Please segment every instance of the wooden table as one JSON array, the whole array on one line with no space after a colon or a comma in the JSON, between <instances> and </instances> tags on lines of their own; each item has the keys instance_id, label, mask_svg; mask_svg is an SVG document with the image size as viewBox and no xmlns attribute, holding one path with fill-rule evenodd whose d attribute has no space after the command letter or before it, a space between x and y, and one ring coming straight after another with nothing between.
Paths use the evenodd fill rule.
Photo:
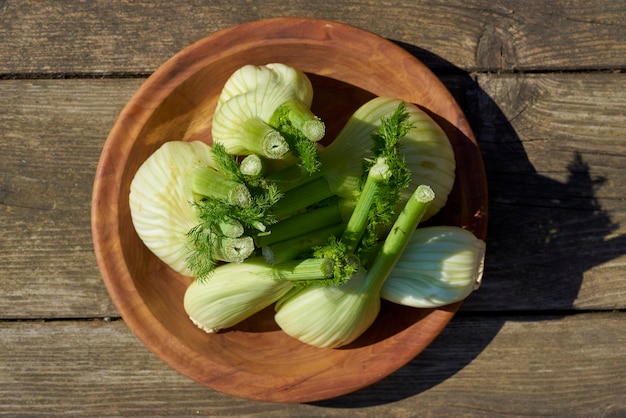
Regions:
<instances>
[{"instance_id":1,"label":"wooden table","mask_svg":"<svg viewBox=\"0 0 626 418\"><path fill-rule=\"evenodd\" d=\"M261 1L237 0L154 2L4 0L0 4L0 415L73 416L141 415L203 416L236 415L259 416L625 416L626 408L626 38L626 2L616 0L528 2L509 0L381 1L377 0ZM484 155L490 191L488 253L483 288L469 297L451 324L427 350L398 372L359 392L315 404L267 404L230 397L205 388L176 373L147 350L121 320L104 287L95 261L90 230L90 198L96 166L105 138L122 107L147 76L177 51L214 31L243 22L278 16L300 16L332 19L359 26L397 42L426 63L452 91L471 122Z\"/></svg>"}]
</instances>

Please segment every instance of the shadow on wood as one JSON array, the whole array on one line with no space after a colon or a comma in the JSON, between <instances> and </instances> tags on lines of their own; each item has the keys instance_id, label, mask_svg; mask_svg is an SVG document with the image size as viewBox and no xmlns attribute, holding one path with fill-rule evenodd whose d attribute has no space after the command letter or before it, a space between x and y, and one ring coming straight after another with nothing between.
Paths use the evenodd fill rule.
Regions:
<instances>
[{"instance_id":1,"label":"shadow on wood","mask_svg":"<svg viewBox=\"0 0 626 418\"><path fill-rule=\"evenodd\" d=\"M454 320L427 349L399 371L375 384L360 391L327 401L314 403L319 406L345 408L364 407L401 400L421 393L443 382L460 371L476 358L492 341L506 321L537 318L524 313L543 314L559 317L572 310L586 270L626 253L626 236L608 238L618 227L595 198L596 192L607 179L593 176L581 155L574 153L567 167L557 167L569 175L564 183L538 173L526 154L523 144L508 118L493 99L482 89L474 78L440 57L418 47L396 42L426 64L442 81L451 92L468 118L478 140L485 163L489 188L489 215L486 266L482 288L468 298ZM500 316L490 315L488 325L482 325L478 316L497 312ZM449 353L445 359L441 352Z\"/></svg>"}]
</instances>

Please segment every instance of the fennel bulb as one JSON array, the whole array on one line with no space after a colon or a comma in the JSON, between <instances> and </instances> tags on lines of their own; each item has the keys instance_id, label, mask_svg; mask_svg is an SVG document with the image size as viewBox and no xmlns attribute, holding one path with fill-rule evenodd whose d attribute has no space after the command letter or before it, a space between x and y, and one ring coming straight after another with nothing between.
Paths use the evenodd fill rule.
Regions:
<instances>
[{"instance_id":1,"label":"fennel bulb","mask_svg":"<svg viewBox=\"0 0 626 418\"><path fill-rule=\"evenodd\" d=\"M307 139L303 142L318 141L325 135L325 125L310 110L313 94L313 89L310 81L304 73L292 67L278 63L261 66L246 65L235 71L227 81L218 99L213 119L212 134L214 141L219 142L225 146L228 152L239 155L258 154L271 159L284 158L288 152L300 153L298 133ZM314 145L308 145L308 153L315 150Z\"/></svg>"},{"instance_id":2,"label":"fennel bulb","mask_svg":"<svg viewBox=\"0 0 626 418\"><path fill-rule=\"evenodd\" d=\"M425 221L438 212L445 204L454 182L456 165L452 146L446 134L430 116L413 104L406 104L407 121L412 127L398 143L398 153L402 155L411 174L410 184L403 193L402 205L419 184L427 184L434 190L435 198L424 218ZM388 97L377 97L364 104L353 114L339 134L329 146L320 151L320 160L323 167L328 167L323 173L334 193L348 199L357 186L362 170L362 160L372 157L372 133L381 126L381 121L393 113L403 101Z\"/></svg>"},{"instance_id":3,"label":"fennel bulb","mask_svg":"<svg viewBox=\"0 0 626 418\"><path fill-rule=\"evenodd\" d=\"M198 167L213 167L214 163L210 146L200 141L187 142L181 141L171 141L165 143L152 154L148 158L139 168L130 184L129 203L131 219L138 235L148 249L178 273L189 276L193 275L186 262L188 252L188 231L198 224L198 218L193 206L194 196L187 178L189 172Z\"/></svg>"},{"instance_id":4,"label":"fennel bulb","mask_svg":"<svg viewBox=\"0 0 626 418\"><path fill-rule=\"evenodd\" d=\"M447 226L434 226L417 229L410 239L406 249L383 286L381 296L385 299L395 303L418 308L429 308L443 306L464 299L473 291L479 288L482 279L485 247L485 243L470 232L459 227Z\"/></svg>"},{"instance_id":5,"label":"fennel bulb","mask_svg":"<svg viewBox=\"0 0 626 418\"><path fill-rule=\"evenodd\" d=\"M322 280L332 276L333 264L330 260L320 259L311 259L299 260L274 266L267 265L262 257L254 257L239 263L229 263L218 266L206 280L195 280L186 290L183 303L186 312L194 324L208 333L231 327L275 302L293 288L298 280Z\"/></svg>"},{"instance_id":6,"label":"fennel bulb","mask_svg":"<svg viewBox=\"0 0 626 418\"><path fill-rule=\"evenodd\" d=\"M216 107L217 112L224 103L232 98L258 89L262 87L271 85L288 86L303 103L307 106L311 105L313 97L313 88L310 81L305 74L293 67L280 63L271 63L263 66L245 65L240 68L232 74L226 82L220 94Z\"/></svg>"}]
</instances>

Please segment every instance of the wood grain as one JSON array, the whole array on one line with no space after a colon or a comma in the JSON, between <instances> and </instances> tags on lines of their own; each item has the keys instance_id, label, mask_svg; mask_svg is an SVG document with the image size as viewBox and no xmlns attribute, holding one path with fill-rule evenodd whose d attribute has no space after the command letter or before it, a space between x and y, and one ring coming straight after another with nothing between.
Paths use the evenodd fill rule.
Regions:
<instances>
[{"instance_id":1,"label":"wood grain","mask_svg":"<svg viewBox=\"0 0 626 418\"><path fill-rule=\"evenodd\" d=\"M164 61L189 44L214 32L243 22L280 16L314 17L335 20L364 28L406 45L432 66L448 70L454 66L470 71L621 69L626 67L626 11L621 1L603 0L578 4L560 0L548 3L525 4L514 0L422 1L393 0L384 3L374 0L340 2L325 0L315 2L270 0L257 7L244 0L156 2L142 1L122 3L110 0L95 2L54 1L43 6L36 0L3 0L0 6L0 73L22 77L55 74L89 74L93 75L151 73Z\"/></svg>"},{"instance_id":2,"label":"wood grain","mask_svg":"<svg viewBox=\"0 0 626 418\"><path fill-rule=\"evenodd\" d=\"M0 130L4 139L0 142L0 261L1 310L3 318L79 317L117 315L104 288L96 265L91 237L90 205L93 182L97 163L106 135L124 104L143 80L107 80L70 82L41 80L25 81L0 81Z\"/></svg>"},{"instance_id":3,"label":"wood grain","mask_svg":"<svg viewBox=\"0 0 626 418\"><path fill-rule=\"evenodd\" d=\"M435 342L420 356L391 376L372 386L350 395L314 404L291 404L281 405L243 400L218 393L197 384L176 373L150 353L130 332L122 321L0 322L0 414L12 415L27 414L35 416L110 416L114 415L187 416L318 416L337 417L349 414L359 417L381 416L400 417L420 416L427 417L454 416L619 416L626 411L623 395L626 391L626 384L620 371L626 369L626 321L622 312L555 317L456 317Z\"/></svg>"},{"instance_id":4,"label":"wood grain","mask_svg":"<svg viewBox=\"0 0 626 418\"><path fill-rule=\"evenodd\" d=\"M152 2L0 0L0 415L17 416L347 416L364 417L461 416L624 416L626 412L624 376L626 270L625 155L623 137L625 126L626 11L623 2L604 0L589 2L520 2L512 0L360 1L204 1ZM484 286L470 297L448 327L419 357L381 382L350 395L317 404L276 405L242 400L214 392L177 374L148 351L123 322L93 319L117 316L95 264L89 221L89 200L97 161L105 138L123 105L146 77L176 52L213 32L242 22L276 16L301 16L334 19L362 27L400 43L436 71L461 104L479 140L487 167L490 191L489 248Z\"/></svg>"},{"instance_id":5,"label":"wood grain","mask_svg":"<svg viewBox=\"0 0 626 418\"><path fill-rule=\"evenodd\" d=\"M626 107L622 74L591 74L578 78L571 75L511 76L484 75L476 82L459 76L443 78L465 111L480 142L487 168L490 191L490 217L487 271L481 290L469 297L462 309L474 311L536 309L623 309L625 286L624 273L626 216L623 203L626 190L622 173L626 163L619 132L626 129L622 113ZM0 82L0 129L7 141L0 141L0 265L0 303L3 318L105 317L118 315L102 284L93 253L89 221L89 202L95 168L104 140L120 110L142 81L138 79L102 80L45 80ZM579 105L591 90L599 104L590 110ZM579 128L552 129L554 122L578 124ZM525 193L528 184L536 184L536 193ZM67 158L79 150L81 158Z\"/></svg>"},{"instance_id":6,"label":"wood grain","mask_svg":"<svg viewBox=\"0 0 626 418\"><path fill-rule=\"evenodd\" d=\"M475 293L464 309L482 309L490 303L493 310L519 309L568 309L572 308L611 309L622 308L625 291L621 284L626 277L626 211L624 203L626 156L623 145L623 116L626 112L626 93L616 86L626 81L624 74L564 74L560 75L530 75L478 76L480 90L467 90L469 116L479 140L488 173L491 213L487 270L483 291Z\"/></svg>"}]
</instances>

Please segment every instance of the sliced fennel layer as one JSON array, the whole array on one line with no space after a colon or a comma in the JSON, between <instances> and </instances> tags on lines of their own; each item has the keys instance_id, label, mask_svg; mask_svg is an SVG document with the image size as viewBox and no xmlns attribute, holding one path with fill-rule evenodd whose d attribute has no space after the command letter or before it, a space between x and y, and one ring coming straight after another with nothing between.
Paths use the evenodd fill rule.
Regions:
<instances>
[{"instance_id":1,"label":"sliced fennel layer","mask_svg":"<svg viewBox=\"0 0 626 418\"><path fill-rule=\"evenodd\" d=\"M129 201L131 218L137 234L149 250L178 273L190 276L192 274L187 265L186 258L189 252L187 234L199 221L192 204L194 199L188 179L188 172L197 167L214 166L211 149L209 145L199 141L188 142L180 141L171 141L165 143L142 164L132 180L130 187Z\"/></svg>"},{"instance_id":2,"label":"sliced fennel layer","mask_svg":"<svg viewBox=\"0 0 626 418\"><path fill-rule=\"evenodd\" d=\"M463 299L480 286L483 273L485 243L470 232L459 227L445 226L420 227L413 233L405 250L381 289L381 297L392 302L411 307L424 308L440 307Z\"/></svg>"}]
</instances>

